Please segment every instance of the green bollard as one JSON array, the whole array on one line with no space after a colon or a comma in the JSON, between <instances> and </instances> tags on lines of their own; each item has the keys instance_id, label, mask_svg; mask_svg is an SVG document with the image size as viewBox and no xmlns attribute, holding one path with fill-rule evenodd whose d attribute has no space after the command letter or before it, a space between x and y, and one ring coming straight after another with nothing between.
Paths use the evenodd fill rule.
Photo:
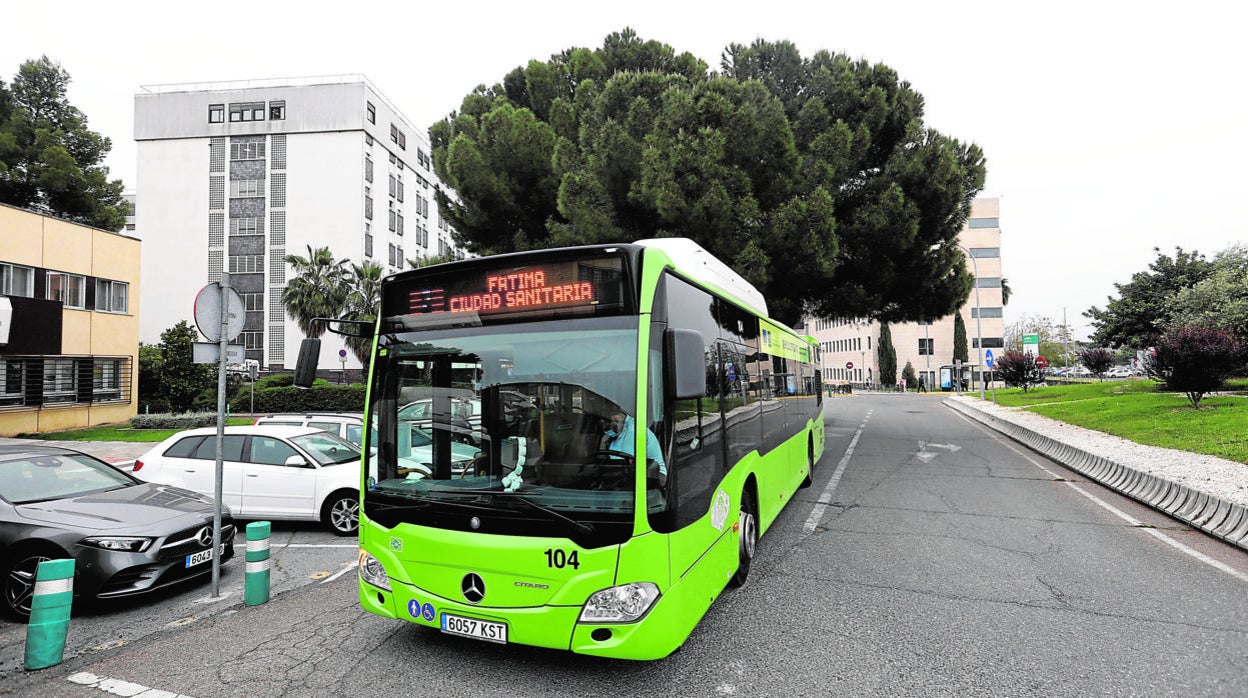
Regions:
<instances>
[{"instance_id":1,"label":"green bollard","mask_svg":"<svg viewBox=\"0 0 1248 698\"><path fill-rule=\"evenodd\" d=\"M38 564L26 640L24 669L35 670L53 666L62 662L70 619L73 596L73 580L75 563L74 559L46 560Z\"/></svg>"},{"instance_id":2,"label":"green bollard","mask_svg":"<svg viewBox=\"0 0 1248 698\"><path fill-rule=\"evenodd\" d=\"M245 583L244 602L249 606L263 604L269 600L270 590L270 546L269 541L271 530L270 522L250 522L246 528L247 545L246 550Z\"/></svg>"}]
</instances>

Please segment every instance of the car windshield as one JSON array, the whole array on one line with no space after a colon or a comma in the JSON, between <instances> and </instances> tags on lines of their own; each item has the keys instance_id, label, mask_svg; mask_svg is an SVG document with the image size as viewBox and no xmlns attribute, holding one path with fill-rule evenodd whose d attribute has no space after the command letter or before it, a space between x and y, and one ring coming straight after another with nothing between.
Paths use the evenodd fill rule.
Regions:
<instances>
[{"instance_id":1,"label":"car windshield","mask_svg":"<svg viewBox=\"0 0 1248 698\"><path fill-rule=\"evenodd\" d=\"M379 433L379 453L368 460L368 485L376 500L445 503L448 507L465 506L466 499L501 514L543 519L547 527L574 529L580 522L631 521L636 470L631 456L603 446L613 414L631 414L636 398L636 317L617 317L526 324L521 332L510 326L424 332L416 342L396 341L388 345L377 369L370 416Z\"/></svg>"},{"instance_id":2,"label":"car windshield","mask_svg":"<svg viewBox=\"0 0 1248 698\"><path fill-rule=\"evenodd\" d=\"M345 463L360 460L360 448L333 434L326 432L317 432L310 434L292 437L291 441L311 455L319 465L328 465Z\"/></svg>"},{"instance_id":3,"label":"car windshield","mask_svg":"<svg viewBox=\"0 0 1248 698\"><path fill-rule=\"evenodd\" d=\"M67 498L129 486L136 484L134 479L88 456L73 454L51 454L47 455L36 455L0 462L0 496L13 504L20 504Z\"/></svg>"}]
</instances>

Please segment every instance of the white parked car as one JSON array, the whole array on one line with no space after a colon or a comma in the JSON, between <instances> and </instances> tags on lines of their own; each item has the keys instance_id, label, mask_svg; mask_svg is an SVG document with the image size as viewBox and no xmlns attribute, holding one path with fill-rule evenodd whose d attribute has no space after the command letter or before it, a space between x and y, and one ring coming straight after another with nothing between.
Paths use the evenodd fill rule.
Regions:
<instances>
[{"instance_id":1,"label":"white parked car","mask_svg":"<svg viewBox=\"0 0 1248 698\"><path fill-rule=\"evenodd\" d=\"M275 425L306 426L320 429L334 434L350 442L359 448L362 444L363 417L358 415L335 413L282 413L257 418L254 423L258 425Z\"/></svg>"},{"instance_id":2,"label":"white parked car","mask_svg":"<svg viewBox=\"0 0 1248 698\"><path fill-rule=\"evenodd\" d=\"M338 535L354 535L358 528L360 474L360 448L333 434L312 427L271 425L225 427L222 450L223 470L222 499L238 519L323 521ZM212 496L215 488L216 427L184 431L169 437L136 460L132 475L146 481L171 485Z\"/></svg>"}]
</instances>

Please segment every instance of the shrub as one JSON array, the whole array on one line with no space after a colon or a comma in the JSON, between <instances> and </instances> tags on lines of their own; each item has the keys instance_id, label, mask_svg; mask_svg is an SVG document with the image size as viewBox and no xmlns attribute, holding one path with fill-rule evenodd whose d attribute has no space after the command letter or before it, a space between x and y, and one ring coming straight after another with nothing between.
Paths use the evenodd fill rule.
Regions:
<instances>
[{"instance_id":1,"label":"shrub","mask_svg":"<svg viewBox=\"0 0 1248 698\"><path fill-rule=\"evenodd\" d=\"M1025 353L1016 349L1009 349L993 363L996 376L1008 386L1015 387L1022 387L1025 393L1031 384L1039 384L1043 382L1043 371L1036 363L1036 357L1029 352Z\"/></svg>"},{"instance_id":2,"label":"shrub","mask_svg":"<svg viewBox=\"0 0 1248 698\"><path fill-rule=\"evenodd\" d=\"M140 414L130 419L130 427L137 429L186 429L215 426L217 422L217 412L208 412L189 413L175 414L166 413L156 414Z\"/></svg>"},{"instance_id":3,"label":"shrub","mask_svg":"<svg viewBox=\"0 0 1248 698\"><path fill-rule=\"evenodd\" d=\"M908 389L918 390L918 378L914 368L911 363L908 361L902 371L902 377L906 384Z\"/></svg>"},{"instance_id":4,"label":"shrub","mask_svg":"<svg viewBox=\"0 0 1248 698\"><path fill-rule=\"evenodd\" d=\"M335 386L319 383L308 389L302 389L291 386L255 390L255 411L259 413L324 411L339 412L363 412L365 408L365 387L360 384L348 386ZM232 413L247 412L251 410L251 397L249 391L244 391L230 401Z\"/></svg>"},{"instance_id":5,"label":"shrub","mask_svg":"<svg viewBox=\"0 0 1248 698\"><path fill-rule=\"evenodd\" d=\"M1079 354L1080 363L1099 379L1103 380L1104 373L1113 365L1115 358L1114 353L1108 349L1100 348L1083 349Z\"/></svg>"},{"instance_id":6,"label":"shrub","mask_svg":"<svg viewBox=\"0 0 1248 698\"><path fill-rule=\"evenodd\" d=\"M1169 330L1158 340L1152 356L1146 363L1146 369L1150 377L1163 383L1166 389L1184 393L1195 408L1205 395L1221 388L1225 380L1241 368L1245 360L1246 349L1243 341L1222 330L1206 327L1177 327Z\"/></svg>"}]
</instances>

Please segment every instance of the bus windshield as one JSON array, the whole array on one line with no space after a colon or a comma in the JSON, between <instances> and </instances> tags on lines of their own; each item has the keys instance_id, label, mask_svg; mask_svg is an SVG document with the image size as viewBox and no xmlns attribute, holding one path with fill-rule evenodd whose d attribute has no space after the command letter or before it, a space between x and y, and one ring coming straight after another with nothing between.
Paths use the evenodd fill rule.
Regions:
<instances>
[{"instance_id":1,"label":"bus windshield","mask_svg":"<svg viewBox=\"0 0 1248 698\"><path fill-rule=\"evenodd\" d=\"M382 524L402 521L437 527L514 535L561 535L599 543L620 542L631 533L636 467L632 453L608 448L613 415L618 423L633 412L637 388L637 316L616 316L486 327L449 329L384 336L379 346L370 414L379 441L368 462L366 512Z\"/></svg>"}]
</instances>

